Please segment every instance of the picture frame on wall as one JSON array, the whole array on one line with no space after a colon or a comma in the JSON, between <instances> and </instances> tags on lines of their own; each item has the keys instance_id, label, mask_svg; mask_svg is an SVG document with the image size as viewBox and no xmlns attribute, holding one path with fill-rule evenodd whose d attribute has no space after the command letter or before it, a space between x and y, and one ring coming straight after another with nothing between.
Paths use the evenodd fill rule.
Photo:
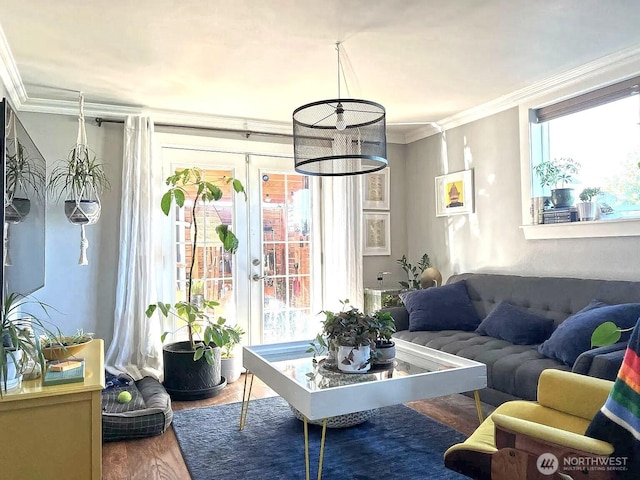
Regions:
<instances>
[{"instance_id":1,"label":"picture frame on wall","mask_svg":"<svg viewBox=\"0 0 640 480\"><path fill-rule=\"evenodd\" d=\"M462 171L446 174L435 178L436 208L436 217L453 215L473 213L474 209L474 198L473 169L469 169Z\"/></svg>"},{"instance_id":2,"label":"picture frame on wall","mask_svg":"<svg viewBox=\"0 0 640 480\"><path fill-rule=\"evenodd\" d=\"M389 210L390 206L389 196L390 194L390 172L389 167L379 171L367 174L362 176L363 186L363 208L367 210Z\"/></svg>"},{"instance_id":3,"label":"picture frame on wall","mask_svg":"<svg viewBox=\"0 0 640 480\"><path fill-rule=\"evenodd\" d=\"M363 255L367 256L384 255L391 255L390 238L390 212L363 212L363 240L364 242Z\"/></svg>"}]
</instances>

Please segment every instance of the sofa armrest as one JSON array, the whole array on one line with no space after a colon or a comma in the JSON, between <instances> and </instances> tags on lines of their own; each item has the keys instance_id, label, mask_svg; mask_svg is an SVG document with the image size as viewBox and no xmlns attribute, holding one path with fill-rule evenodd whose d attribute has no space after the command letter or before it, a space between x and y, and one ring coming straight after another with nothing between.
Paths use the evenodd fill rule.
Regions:
<instances>
[{"instance_id":1,"label":"sofa armrest","mask_svg":"<svg viewBox=\"0 0 640 480\"><path fill-rule=\"evenodd\" d=\"M587 351L581 354L576 360L572 368L572 372L613 381L615 380L622 363L626 349L627 342L620 342L612 345L596 348Z\"/></svg>"},{"instance_id":2,"label":"sofa armrest","mask_svg":"<svg viewBox=\"0 0 640 480\"><path fill-rule=\"evenodd\" d=\"M385 308L381 309L381 312L386 312L390 313L395 322L397 332L398 331L405 330L409 330L409 316L408 312L404 306L399 306L397 307L393 307Z\"/></svg>"}]
</instances>

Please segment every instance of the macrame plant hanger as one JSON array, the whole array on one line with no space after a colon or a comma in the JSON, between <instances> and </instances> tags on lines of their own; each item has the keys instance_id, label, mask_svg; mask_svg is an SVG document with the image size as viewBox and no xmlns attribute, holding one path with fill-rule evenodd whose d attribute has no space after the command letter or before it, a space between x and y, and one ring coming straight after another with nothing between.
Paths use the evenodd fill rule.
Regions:
<instances>
[{"instance_id":1,"label":"macrame plant hanger","mask_svg":"<svg viewBox=\"0 0 640 480\"><path fill-rule=\"evenodd\" d=\"M88 265L87 251L89 244L86 235L85 226L95 224L100 217L101 207L99 196L91 177L90 158L90 153L87 143L84 115L84 98L81 91L78 122L78 132L76 144L71 154L70 162L73 162L74 172L77 176L73 180L72 188L69 189L69 197L65 202L65 212L70 223L81 226L80 256L77 264Z\"/></svg>"}]
</instances>

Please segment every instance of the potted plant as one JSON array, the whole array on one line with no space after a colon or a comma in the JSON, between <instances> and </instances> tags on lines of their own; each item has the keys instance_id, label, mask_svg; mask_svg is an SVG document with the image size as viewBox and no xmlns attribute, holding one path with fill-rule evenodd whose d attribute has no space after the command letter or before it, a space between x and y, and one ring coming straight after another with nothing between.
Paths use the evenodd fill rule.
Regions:
<instances>
[{"instance_id":1,"label":"potted plant","mask_svg":"<svg viewBox=\"0 0 640 480\"><path fill-rule=\"evenodd\" d=\"M534 167L534 171L539 179L541 187L551 187L551 199L555 208L564 208L571 207L575 201L573 188L564 186L568 183L572 183L582 164L569 157L543 161Z\"/></svg>"},{"instance_id":2,"label":"potted plant","mask_svg":"<svg viewBox=\"0 0 640 480\"><path fill-rule=\"evenodd\" d=\"M84 99L81 93L80 98L79 127L77 140L75 145L68 154L66 159L59 161L52 171L47 186L56 201L64 197L64 211L69 223L81 226L81 250L79 264L88 265L86 251L88 247L85 231L85 226L94 224L98 221L101 211L100 195L106 190L110 190L110 183L104 169L104 164L99 161L94 152L89 149L87 142L84 120Z\"/></svg>"},{"instance_id":3,"label":"potted plant","mask_svg":"<svg viewBox=\"0 0 640 480\"><path fill-rule=\"evenodd\" d=\"M46 326L46 321L41 319L31 311L26 319L19 314L26 307L33 304L48 316L47 306L35 300L31 300L17 293L10 293L5 297L0 314L0 397L9 389L19 386L21 382L23 365L29 362L39 366L40 371L44 371L45 361L41 344L37 339L41 334L50 337L57 334Z\"/></svg>"},{"instance_id":4,"label":"potted plant","mask_svg":"<svg viewBox=\"0 0 640 480\"><path fill-rule=\"evenodd\" d=\"M227 383L232 383L238 380L242 371L242 356L236 352L234 352L235 347L240 343L241 338L245 333L243 329L238 325L236 325L230 329L226 329L223 333L223 341L220 347L222 348L221 357L221 375L227 379Z\"/></svg>"},{"instance_id":5,"label":"potted plant","mask_svg":"<svg viewBox=\"0 0 640 480\"><path fill-rule=\"evenodd\" d=\"M43 198L43 193L40 187L45 184L45 176L44 169L35 159L31 158L26 148L17 138L12 138L7 143L5 174L5 195L4 205L6 222L19 223L29 214L31 206L31 198Z\"/></svg>"},{"instance_id":6,"label":"potted plant","mask_svg":"<svg viewBox=\"0 0 640 480\"><path fill-rule=\"evenodd\" d=\"M601 189L598 187L591 188L587 186L579 195L580 202L577 205L579 221L590 221L595 220L597 211L597 202L593 200L596 197L601 193Z\"/></svg>"},{"instance_id":7,"label":"potted plant","mask_svg":"<svg viewBox=\"0 0 640 480\"><path fill-rule=\"evenodd\" d=\"M395 261L401 265L407 276L407 281L400 281L401 286L408 290L419 289L420 287L420 276L425 269L431 266L429 257L425 252L416 266L413 265L407 262L407 258L404 254L401 259Z\"/></svg>"},{"instance_id":8,"label":"potted plant","mask_svg":"<svg viewBox=\"0 0 640 480\"><path fill-rule=\"evenodd\" d=\"M61 360L75 355L85 348L93 339L94 333L85 333L82 329L78 329L74 335L64 335L60 332L53 335L47 335L41 340L43 355L48 360Z\"/></svg>"},{"instance_id":9,"label":"potted plant","mask_svg":"<svg viewBox=\"0 0 640 480\"><path fill-rule=\"evenodd\" d=\"M350 373L364 373L370 369L372 360L371 350L380 334L380 324L377 316L366 315L356 308L349 305L349 300L341 301L343 308L340 312L323 311L325 318L323 322L323 330L329 340L330 350L337 347L337 365L339 370Z\"/></svg>"},{"instance_id":10,"label":"potted plant","mask_svg":"<svg viewBox=\"0 0 640 480\"><path fill-rule=\"evenodd\" d=\"M187 329L188 339L163 345L164 375L164 387L173 398L181 400L192 400L212 397L221 391L227 383L221 374L221 347L231 338L236 338L237 331L230 327L222 317L215 318L214 312L219 303L205 298L200 302L193 302L193 287L197 284L193 277L196 257L198 234L197 210L200 202L207 202L215 208L215 202L222 198L223 192L221 188L205 178L203 172L197 168L188 168L176 172L165 180L169 188L161 200L161 208L164 215L169 215L173 203L181 208L185 206L186 198L191 197L192 223L191 263L189 268L186 300L178 301L173 304L158 302L147 307L146 316L150 319L157 310L164 317L174 316L181 324L177 330ZM236 252L238 247L238 239L227 225L221 224L215 228L224 249L232 254ZM240 181L230 177L222 179L226 184L231 184L235 192L246 194ZM169 333L177 333L166 331L161 335L163 343Z\"/></svg>"},{"instance_id":11,"label":"potted plant","mask_svg":"<svg viewBox=\"0 0 640 480\"><path fill-rule=\"evenodd\" d=\"M377 311L373 315L377 321L378 331L378 336L375 342L375 349L373 363L377 365L386 365L394 361L395 355L395 343L392 339L392 335L396 330L395 321L389 312Z\"/></svg>"}]
</instances>

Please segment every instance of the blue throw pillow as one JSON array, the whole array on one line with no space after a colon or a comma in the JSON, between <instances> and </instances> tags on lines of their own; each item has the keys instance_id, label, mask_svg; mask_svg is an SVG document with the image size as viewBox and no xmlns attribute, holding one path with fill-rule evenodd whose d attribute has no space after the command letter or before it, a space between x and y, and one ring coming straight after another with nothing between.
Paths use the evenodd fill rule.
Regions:
<instances>
[{"instance_id":1,"label":"blue throw pillow","mask_svg":"<svg viewBox=\"0 0 640 480\"><path fill-rule=\"evenodd\" d=\"M607 321L613 322L620 328L630 328L634 326L640 317L640 303L627 303L629 304L609 305L580 311L564 320L556 329L548 340L538 346L538 352L545 356L559 361L570 367L574 364L578 356L591 348L591 336L594 330L601 324ZM621 341L628 341L632 331L622 333Z\"/></svg>"},{"instance_id":2,"label":"blue throw pillow","mask_svg":"<svg viewBox=\"0 0 640 480\"><path fill-rule=\"evenodd\" d=\"M510 342L516 345L529 345L541 343L548 338L552 334L554 324L553 320L538 316L506 302L500 302L480 324L476 330L476 333L492 337Z\"/></svg>"},{"instance_id":3,"label":"blue throw pillow","mask_svg":"<svg viewBox=\"0 0 640 480\"><path fill-rule=\"evenodd\" d=\"M480 321L467 292L465 280L444 286L413 291L403 294L402 300L409 314L409 331L426 331L453 330L474 331Z\"/></svg>"}]
</instances>

